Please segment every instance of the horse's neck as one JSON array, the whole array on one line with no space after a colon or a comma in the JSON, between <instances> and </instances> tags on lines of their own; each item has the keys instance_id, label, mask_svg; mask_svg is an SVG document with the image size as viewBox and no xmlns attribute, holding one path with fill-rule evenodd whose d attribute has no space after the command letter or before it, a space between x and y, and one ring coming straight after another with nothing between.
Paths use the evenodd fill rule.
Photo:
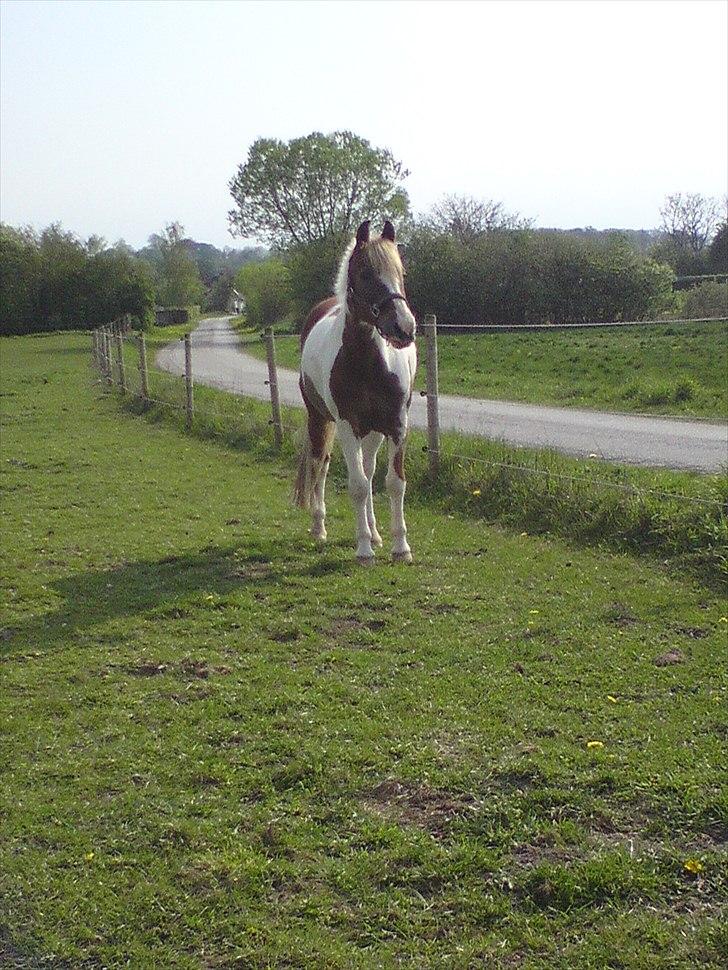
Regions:
<instances>
[{"instance_id":1,"label":"horse's neck","mask_svg":"<svg viewBox=\"0 0 728 970\"><path fill-rule=\"evenodd\" d=\"M357 319L347 310L344 316L342 339L343 344L346 350L353 353L360 353L365 355L376 354L383 357L383 341L375 329L368 322Z\"/></svg>"}]
</instances>

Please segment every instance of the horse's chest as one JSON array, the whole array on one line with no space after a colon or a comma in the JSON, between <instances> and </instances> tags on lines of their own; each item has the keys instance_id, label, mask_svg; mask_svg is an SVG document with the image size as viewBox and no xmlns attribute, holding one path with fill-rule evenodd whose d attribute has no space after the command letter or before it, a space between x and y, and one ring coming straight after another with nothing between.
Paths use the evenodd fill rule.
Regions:
<instances>
[{"instance_id":1,"label":"horse's chest","mask_svg":"<svg viewBox=\"0 0 728 970\"><path fill-rule=\"evenodd\" d=\"M402 429L402 414L405 401L405 392L397 375L387 369L382 360L348 361L346 353L341 353L337 358L332 369L330 381L331 393L341 419L348 421L357 437L363 437L373 431L398 439Z\"/></svg>"}]
</instances>

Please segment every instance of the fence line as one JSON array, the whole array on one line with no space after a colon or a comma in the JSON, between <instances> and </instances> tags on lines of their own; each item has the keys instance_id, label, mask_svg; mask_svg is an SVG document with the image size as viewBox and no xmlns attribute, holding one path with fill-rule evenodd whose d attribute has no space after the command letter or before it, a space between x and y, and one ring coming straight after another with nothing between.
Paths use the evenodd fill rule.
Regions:
<instances>
[{"instance_id":1,"label":"fence line","mask_svg":"<svg viewBox=\"0 0 728 970\"><path fill-rule=\"evenodd\" d=\"M724 503L716 499L703 499L696 497L682 495L644 487L585 476L576 476L526 465L521 465L454 453L446 452L443 457L473 464L479 464L538 475L549 478L612 488L640 496L644 494L649 494L664 498L676 500L691 504L707 505L717 507L723 507Z\"/></svg>"},{"instance_id":2,"label":"fence line","mask_svg":"<svg viewBox=\"0 0 728 970\"><path fill-rule=\"evenodd\" d=\"M443 460L452 460L477 466L484 466L568 482L613 489L638 497L650 495L690 505L723 508L725 503L717 499L705 499L588 476L573 475L533 466L476 457L442 450L440 440L437 335L438 328L436 317L429 313L425 318L423 328L426 350L427 390L419 393L427 396L427 444L422 450L428 454L428 473L434 481L440 473ZM150 390L144 333L140 334L137 340L130 341L139 353L140 390L130 389L124 365L123 340L131 332L116 321L116 328L99 328L92 333L92 364L99 375L98 382L102 387L111 388L115 383L111 348L113 339L118 355L118 386L122 394L129 393L149 405L153 404L186 414L186 428L192 428L195 416L212 420L220 419L223 415L196 407L194 400L193 349L190 334L184 335L185 366L183 376L185 388L185 402L180 404L151 395ZM261 336L265 343L269 378L265 383L269 386L273 416L269 423L274 429L274 447L279 451L284 439L284 432L295 433L300 429L282 422L278 387L274 332L269 327Z\"/></svg>"},{"instance_id":3,"label":"fence line","mask_svg":"<svg viewBox=\"0 0 728 970\"><path fill-rule=\"evenodd\" d=\"M670 320L591 322L564 324L443 324L438 325L438 331L446 331L459 334L478 333L532 332L552 332L570 330L581 330L644 326L660 326L715 323L723 323L728 322L728 317L712 317L710 318L698 318Z\"/></svg>"}]
</instances>

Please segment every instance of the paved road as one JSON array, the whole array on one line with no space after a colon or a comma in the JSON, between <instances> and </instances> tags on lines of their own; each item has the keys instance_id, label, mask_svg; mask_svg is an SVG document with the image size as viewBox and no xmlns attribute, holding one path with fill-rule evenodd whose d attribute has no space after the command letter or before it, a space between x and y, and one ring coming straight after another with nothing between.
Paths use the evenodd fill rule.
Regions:
<instances>
[{"instance_id":1,"label":"paved road","mask_svg":"<svg viewBox=\"0 0 728 970\"><path fill-rule=\"evenodd\" d=\"M728 464L728 425L689 420L549 407L442 395L440 399L441 428L505 441L518 446L554 449L577 456L597 455L607 460L640 465L715 472ZM264 400L269 399L266 364L244 353L240 348L234 331L225 317L205 320L192 334L194 380L198 382ZM164 348L157 354L157 365L174 374L184 373L184 348L180 340ZM302 407L296 372L279 369L278 376L281 402ZM424 397L416 396L412 401L411 422L415 427L426 428L426 405Z\"/></svg>"}]
</instances>

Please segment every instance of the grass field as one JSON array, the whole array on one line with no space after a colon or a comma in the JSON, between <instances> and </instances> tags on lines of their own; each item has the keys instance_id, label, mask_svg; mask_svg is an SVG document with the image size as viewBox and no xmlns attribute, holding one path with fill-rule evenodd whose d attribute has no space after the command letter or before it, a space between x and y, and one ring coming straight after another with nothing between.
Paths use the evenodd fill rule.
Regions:
<instances>
[{"instance_id":1,"label":"grass field","mask_svg":"<svg viewBox=\"0 0 728 970\"><path fill-rule=\"evenodd\" d=\"M611 330L535 332L467 335L439 334L438 347L441 393L617 411L683 415L725 420L728 415L728 323L718 322L698 325L659 325ZM298 365L298 337L281 335L276 342L279 364L296 369ZM250 351L264 357L264 349L259 341L251 340ZM418 381L424 387L424 368L420 369Z\"/></svg>"},{"instance_id":2,"label":"grass field","mask_svg":"<svg viewBox=\"0 0 728 970\"><path fill-rule=\"evenodd\" d=\"M352 561L352 519L345 492L330 490L330 546L319 553L306 536L307 520L289 508L289 471L264 451L235 451L130 413L91 384L87 337L76 334L3 342L3 672L2 901L0 962L61 967L418 967L640 968L723 967L728 951L726 927L728 810L724 770L728 734L725 600L710 588L668 573L652 558L613 554L478 523L470 515L442 514L415 500L407 508L415 565L359 568Z\"/></svg>"}]
</instances>

